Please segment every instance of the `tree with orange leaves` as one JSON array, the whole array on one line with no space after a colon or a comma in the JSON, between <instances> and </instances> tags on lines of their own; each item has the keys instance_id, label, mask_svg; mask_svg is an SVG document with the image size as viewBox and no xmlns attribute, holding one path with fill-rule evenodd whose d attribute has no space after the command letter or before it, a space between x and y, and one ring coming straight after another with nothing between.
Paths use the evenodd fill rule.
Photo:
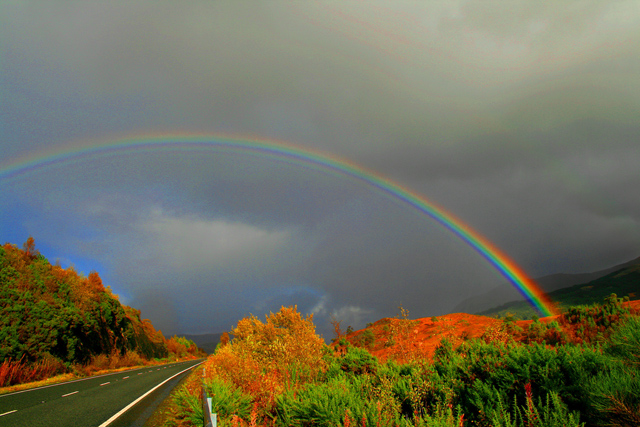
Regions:
<instances>
[{"instance_id":1,"label":"tree with orange leaves","mask_svg":"<svg viewBox=\"0 0 640 427\"><path fill-rule=\"evenodd\" d=\"M219 345L222 347L228 344L230 341L229 333L228 332L224 332L221 336Z\"/></svg>"},{"instance_id":2,"label":"tree with orange leaves","mask_svg":"<svg viewBox=\"0 0 640 427\"><path fill-rule=\"evenodd\" d=\"M41 254L39 252L35 247L35 239L31 236L29 236L27 240L23 245L23 249L25 257L29 259L34 259Z\"/></svg>"},{"instance_id":3,"label":"tree with orange leaves","mask_svg":"<svg viewBox=\"0 0 640 427\"><path fill-rule=\"evenodd\" d=\"M280 312L268 314L264 323L254 316L242 319L232 331L234 339L226 345L219 347L214 355L210 357L205 366L207 381L222 381L227 382L253 396L261 411L269 411L275 403L275 398L285 390L288 385L300 386L316 379L326 366L323 356L325 347L323 339L316 332L312 314L305 317L294 307L281 307Z\"/></svg>"},{"instance_id":4,"label":"tree with orange leaves","mask_svg":"<svg viewBox=\"0 0 640 427\"><path fill-rule=\"evenodd\" d=\"M236 350L249 356L263 366L273 366L280 371L284 372L293 367L299 370L311 372L317 370L317 366L321 363L324 344L322 338L315 333L315 327L312 314L305 318L297 310L297 306L291 307L282 307L279 312L268 314L265 324L253 315L239 321L237 326L232 332L234 336L233 346Z\"/></svg>"}]
</instances>

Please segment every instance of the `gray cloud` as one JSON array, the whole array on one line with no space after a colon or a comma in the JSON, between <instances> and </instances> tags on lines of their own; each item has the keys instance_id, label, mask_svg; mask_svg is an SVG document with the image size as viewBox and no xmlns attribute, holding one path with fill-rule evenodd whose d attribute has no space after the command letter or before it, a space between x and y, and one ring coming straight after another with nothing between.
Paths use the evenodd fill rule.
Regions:
<instances>
[{"instance_id":1,"label":"gray cloud","mask_svg":"<svg viewBox=\"0 0 640 427\"><path fill-rule=\"evenodd\" d=\"M1 98L0 167L62 147L86 147L124 135L157 132L224 132L282 140L347 159L416 191L451 211L508 253L532 275L597 270L638 256L640 205L637 198L640 118L640 12L635 2L344 2L80 2L48 3L24 1L0 5ZM52 256L97 269L129 300L169 332L227 329L241 315L261 313L291 302L318 312L322 323L332 311L356 324L393 314L400 303L419 316L445 312L462 298L503 281L480 257L429 218L359 182L267 159L220 152L152 152L98 157L31 172L0 186L0 238L20 244L31 233ZM175 313L169 321L162 320L162 311Z\"/></svg>"}]
</instances>

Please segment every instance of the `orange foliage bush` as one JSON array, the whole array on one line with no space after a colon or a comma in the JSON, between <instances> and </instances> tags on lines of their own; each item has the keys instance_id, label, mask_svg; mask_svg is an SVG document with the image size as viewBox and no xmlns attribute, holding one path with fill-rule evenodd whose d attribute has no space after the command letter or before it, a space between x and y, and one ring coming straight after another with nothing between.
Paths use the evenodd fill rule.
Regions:
<instances>
[{"instance_id":1,"label":"orange foliage bush","mask_svg":"<svg viewBox=\"0 0 640 427\"><path fill-rule=\"evenodd\" d=\"M185 338L185 337L174 336L167 340L166 341L166 346L170 354L174 354L178 358L183 358L188 356L192 357L196 357L200 356L200 351L194 342Z\"/></svg>"},{"instance_id":2,"label":"orange foliage bush","mask_svg":"<svg viewBox=\"0 0 640 427\"><path fill-rule=\"evenodd\" d=\"M7 359L0 365L0 387L3 387L27 382L36 381L54 376L65 371L65 366L61 361L52 357L48 357L33 363L28 363L22 360L14 361Z\"/></svg>"},{"instance_id":3,"label":"orange foliage bush","mask_svg":"<svg viewBox=\"0 0 640 427\"><path fill-rule=\"evenodd\" d=\"M149 364L149 361L140 356L136 351L128 351L123 354L117 351L115 351L110 354L101 354L94 356L88 364L75 366L76 370L84 375L91 375L100 371L131 367L143 366Z\"/></svg>"},{"instance_id":4,"label":"orange foliage bush","mask_svg":"<svg viewBox=\"0 0 640 427\"><path fill-rule=\"evenodd\" d=\"M245 357L236 352L234 352L231 345L227 345L221 349L207 361L205 368L205 378L208 379L214 378L231 383L236 387L251 395L256 403L262 410L267 411L271 409L275 402L275 398L284 391L285 387L283 377L279 371L274 369L264 369L257 361L250 357Z\"/></svg>"},{"instance_id":5,"label":"orange foliage bush","mask_svg":"<svg viewBox=\"0 0 640 427\"><path fill-rule=\"evenodd\" d=\"M226 345L230 342L230 338L228 332L224 332L221 337L220 340L220 346L222 347Z\"/></svg>"},{"instance_id":6,"label":"orange foliage bush","mask_svg":"<svg viewBox=\"0 0 640 427\"><path fill-rule=\"evenodd\" d=\"M241 320L232 332L235 338L232 343L234 351L250 357L264 367L271 367L284 374L292 369L296 370L296 375L314 375L318 370L318 363L321 363L324 343L321 337L316 334L312 314L304 318L295 307L282 307L278 313L269 313L264 324L253 315Z\"/></svg>"},{"instance_id":7,"label":"orange foliage bush","mask_svg":"<svg viewBox=\"0 0 640 427\"><path fill-rule=\"evenodd\" d=\"M321 337L316 334L312 314L304 318L295 307L281 307L280 312L268 314L264 323L254 316L242 319L232 333L234 339L225 346L221 346L215 354L209 358L205 364L205 379L214 378L228 382L241 389L246 393L252 395L259 411L264 414L272 409L276 397L294 384L301 386L307 382L314 380L325 367L323 356L324 343Z\"/></svg>"}]
</instances>

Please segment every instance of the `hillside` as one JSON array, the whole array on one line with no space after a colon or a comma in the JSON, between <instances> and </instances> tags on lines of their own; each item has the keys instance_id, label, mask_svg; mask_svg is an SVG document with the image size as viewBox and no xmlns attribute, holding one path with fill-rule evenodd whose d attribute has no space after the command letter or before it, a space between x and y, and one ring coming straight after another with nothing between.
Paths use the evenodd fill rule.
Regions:
<instances>
[{"instance_id":1,"label":"hillside","mask_svg":"<svg viewBox=\"0 0 640 427\"><path fill-rule=\"evenodd\" d=\"M504 283L482 294L472 296L464 300L453 308L452 312L477 313L481 313L491 310L500 305L514 303L520 301L524 302L524 297L510 284ZM580 284L584 284L625 268L640 263L640 257L625 263L594 272L573 274L561 273L544 276L534 279L540 288L549 293L561 289Z\"/></svg>"},{"instance_id":2,"label":"hillside","mask_svg":"<svg viewBox=\"0 0 640 427\"><path fill-rule=\"evenodd\" d=\"M393 318L385 318L378 321L363 330L359 330L347 335L346 339L354 345L367 348L371 354L383 361L390 359L404 360L408 354L417 355L430 359L444 337L455 342L462 339L479 338L489 329L499 327L502 322L498 319L482 316L463 313L456 313L437 317L423 318L413 320Z\"/></svg>"},{"instance_id":3,"label":"hillside","mask_svg":"<svg viewBox=\"0 0 640 427\"><path fill-rule=\"evenodd\" d=\"M636 259L633 263L599 278L588 282L557 290L548 294L552 300L556 302L562 307L581 305L590 305L601 301L607 296L614 293L621 297L627 296L632 300L640 298L640 260ZM477 314L492 316L503 316L508 313L522 319L529 318L536 313L528 303L522 301L504 304Z\"/></svg>"},{"instance_id":4,"label":"hillside","mask_svg":"<svg viewBox=\"0 0 640 427\"><path fill-rule=\"evenodd\" d=\"M443 316L411 320L406 318L384 318L361 330L354 331L344 337L350 344L367 350L382 362L389 360L404 362L417 359L431 360L444 338L455 347L462 343L477 338L482 338L488 341L504 341L511 339L522 342L571 342L580 343L585 340L585 328L583 323L571 318L572 311L569 313L533 320L498 319L491 317L461 313L448 314ZM633 313L640 313L640 300L621 303L623 307ZM593 337L605 330L597 323L592 332ZM601 307L603 300L607 301L606 297L593 306ZM598 318L592 314L583 316Z\"/></svg>"},{"instance_id":5,"label":"hillside","mask_svg":"<svg viewBox=\"0 0 640 427\"><path fill-rule=\"evenodd\" d=\"M109 287L105 288L97 272L92 272L86 277L78 273L72 268L64 269L58 265L53 265L36 250L33 239L29 238L22 250L11 244L0 245L0 364L0 386L23 381L16 377L7 377L10 366L15 370L21 367L46 365L49 374L67 370L73 366L85 366L89 364L113 365L115 360L127 359L128 363L139 364L145 360L201 354L195 344L183 338L174 337L167 340L147 319L141 319L139 310L121 304ZM31 377L25 380L40 379Z\"/></svg>"}]
</instances>

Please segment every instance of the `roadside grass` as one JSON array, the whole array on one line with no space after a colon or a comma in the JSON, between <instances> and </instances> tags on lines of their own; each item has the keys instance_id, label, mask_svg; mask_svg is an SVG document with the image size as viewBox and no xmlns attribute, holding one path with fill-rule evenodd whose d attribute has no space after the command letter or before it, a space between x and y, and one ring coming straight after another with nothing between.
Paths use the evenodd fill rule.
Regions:
<instances>
[{"instance_id":1,"label":"roadside grass","mask_svg":"<svg viewBox=\"0 0 640 427\"><path fill-rule=\"evenodd\" d=\"M145 424L144 427L154 427L159 426L172 427L201 426L204 420L202 410L201 392L202 388L202 369L195 369L186 377L173 389L168 397L161 403L153 414Z\"/></svg>"},{"instance_id":2,"label":"roadside grass","mask_svg":"<svg viewBox=\"0 0 640 427\"><path fill-rule=\"evenodd\" d=\"M125 356L117 360L113 359L102 364L77 365L73 365L65 372L53 375L46 378L0 387L0 395L76 380L113 373L131 370L148 366L152 366L181 361L191 359L177 359L172 357L160 359L154 359L148 360L138 357ZM6 361L0 365L0 371L4 366L5 372L10 370L17 371L23 370L27 371L33 368L28 365L15 362ZM12 375L21 375L18 373L12 373ZM6 376L10 376L7 372Z\"/></svg>"},{"instance_id":3,"label":"roadside grass","mask_svg":"<svg viewBox=\"0 0 640 427\"><path fill-rule=\"evenodd\" d=\"M75 374L71 373L64 373L56 376L41 380L32 382L26 383L3 387L0 387L0 395L35 388L41 387L45 386L64 382L71 381L78 378Z\"/></svg>"}]
</instances>

